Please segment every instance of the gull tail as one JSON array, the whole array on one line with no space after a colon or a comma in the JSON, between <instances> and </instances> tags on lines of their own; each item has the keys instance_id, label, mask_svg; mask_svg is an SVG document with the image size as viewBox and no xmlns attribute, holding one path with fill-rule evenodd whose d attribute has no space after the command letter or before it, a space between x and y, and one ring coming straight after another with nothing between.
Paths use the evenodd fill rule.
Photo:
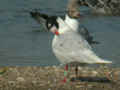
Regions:
<instances>
[{"instance_id":1,"label":"gull tail","mask_svg":"<svg viewBox=\"0 0 120 90\"><path fill-rule=\"evenodd\" d=\"M90 50L86 50L86 52L84 52L84 54L89 60L90 58L89 63L104 64L111 64L113 62L108 60L103 59L98 56L93 52Z\"/></svg>"},{"instance_id":2,"label":"gull tail","mask_svg":"<svg viewBox=\"0 0 120 90\"><path fill-rule=\"evenodd\" d=\"M113 61L103 60L104 59L97 61L97 64L111 64L112 62Z\"/></svg>"}]
</instances>

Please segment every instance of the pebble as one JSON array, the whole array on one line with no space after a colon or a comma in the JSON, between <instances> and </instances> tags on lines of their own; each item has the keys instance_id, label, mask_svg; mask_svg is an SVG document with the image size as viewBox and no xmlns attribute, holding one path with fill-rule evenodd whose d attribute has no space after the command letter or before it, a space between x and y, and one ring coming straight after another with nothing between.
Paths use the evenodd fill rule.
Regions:
<instances>
[{"instance_id":1,"label":"pebble","mask_svg":"<svg viewBox=\"0 0 120 90\"><path fill-rule=\"evenodd\" d=\"M92 85L86 85L90 88L92 88L94 86Z\"/></svg>"},{"instance_id":2,"label":"pebble","mask_svg":"<svg viewBox=\"0 0 120 90\"><path fill-rule=\"evenodd\" d=\"M8 84L10 84L10 86L14 87L16 85L15 81L8 81Z\"/></svg>"},{"instance_id":3,"label":"pebble","mask_svg":"<svg viewBox=\"0 0 120 90\"><path fill-rule=\"evenodd\" d=\"M40 84L40 86L45 86L47 84Z\"/></svg>"},{"instance_id":4,"label":"pebble","mask_svg":"<svg viewBox=\"0 0 120 90\"><path fill-rule=\"evenodd\" d=\"M88 71L81 71L84 73L88 73Z\"/></svg>"},{"instance_id":5,"label":"pebble","mask_svg":"<svg viewBox=\"0 0 120 90\"><path fill-rule=\"evenodd\" d=\"M78 70L83 70L83 68L82 67L78 67Z\"/></svg>"},{"instance_id":6,"label":"pebble","mask_svg":"<svg viewBox=\"0 0 120 90\"><path fill-rule=\"evenodd\" d=\"M46 69L42 67L37 68L39 69L39 70L35 70L36 72L37 73L33 73L34 71L31 66L31 70L30 68L20 68L21 69L25 70L26 71L28 70L26 69L30 69L29 70L27 74L26 74L20 73L19 72L20 71L19 68L18 68L14 69L16 67L13 67L13 69L11 68L11 70L14 70L18 71L18 73L21 75L16 77L15 76L15 80L11 80L11 76L8 72L8 74L5 78L5 80L0 83L2 87L3 87L2 85L8 85L6 84L7 82L9 87L15 87L19 86L21 89L21 87L25 87L28 88L31 82L32 86L33 84L33 88L36 87L47 87L47 90L51 90L54 88L52 87L63 88L60 90L79 90L79 88L82 89L86 88L90 89L88 88L93 88L94 86L98 86L102 83L95 83L97 82L93 83L85 82L84 81L82 82L78 80L79 81L72 82L68 81L68 82L64 84L61 81L62 79L63 81L64 76L64 72L59 72L62 70L64 71L63 67L62 69L58 69L58 68L57 66L58 72L54 72L54 69L51 67L47 68L50 69L48 70L45 72ZM84 76L85 74L87 78L88 77L92 75L93 73L93 75L97 75L98 74L98 70L89 69L83 68L84 71L85 69ZM116 70L115 68L115 71L111 74L113 74L113 77L117 77L118 81L119 83L120 69ZM74 75L75 78L75 74L73 70L70 71L72 72L67 74L70 74L70 77L66 80L68 80L73 77L71 77L72 76ZM28 75L28 74L29 73L36 74L32 76L32 77ZM49 71L50 74L49 75L48 73L49 77L46 76L46 72L47 74L48 72ZM111 86L108 84L104 84L106 86L105 89L108 85L109 88ZM84 77L82 74L84 72L80 71L81 73L80 75ZM10 72L10 73L14 74L17 72ZM41 69L44 72L40 72L40 70ZM72 87L72 89L68 89L71 87ZM4 76L3 74L2 78ZM112 90L112 89L113 88L109 89ZM118 87L117 90L119 90ZM31 89L29 90L34 90L32 89ZM109 90L107 89L106 89L104 90ZM33 72L30 71L32 70ZM29 77L29 81L28 79ZM27 85L28 83L29 85ZM60 73L60 76L59 74ZM7 77L9 78L6 78ZM73 84L70 84L71 83ZM64 88L63 86L64 85Z\"/></svg>"},{"instance_id":7,"label":"pebble","mask_svg":"<svg viewBox=\"0 0 120 90\"><path fill-rule=\"evenodd\" d=\"M20 82L24 82L26 80L22 77L17 77L17 79L16 80Z\"/></svg>"},{"instance_id":8,"label":"pebble","mask_svg":"<svg viewBox=\"0 0 120 90\"><path fill-rule=\"evenodd\" d=\"M36 81L32 81L33 84L36 84L38 82Z\"/></svg>"},{"instance_id":9,"label":"pebble","mask_svg":"<svg viewBox=\"0 0 120 90\"><path fill-rule=\"evenodd\" d=\"M120 71L115 71L111 73L110 72L110 77L115 81L120 81Z\"/></svg>"},{"instance_id":10,"label":"pebble","mask_svg":"<svg viewBox=\"0 0 120 90\"><path fill-rule=\"evenodd\" d=\"M84 85L78 85L74 86L77 88L86 87Z\"/></svg>"},{"instance_id":11,"label":"pebble","mask_svg":"<svg viewBox=\"0 0 120 90\"><path fill-rule=\"evenodd\" d=\"M92 76L95 76L99 73L96 71L90 71L92 72Z\"/></svg>"}]
</instances>

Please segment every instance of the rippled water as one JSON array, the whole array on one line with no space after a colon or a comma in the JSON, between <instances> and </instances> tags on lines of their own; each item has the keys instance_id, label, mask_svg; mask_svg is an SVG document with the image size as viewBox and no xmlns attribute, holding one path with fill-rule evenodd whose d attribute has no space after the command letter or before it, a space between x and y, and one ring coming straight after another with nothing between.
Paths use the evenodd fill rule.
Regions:
<instances>
[{"instance_id":1,"label":"rippled water","mask_svg":"<svg viewBox=\"0 0 120 90\"><path fill-rule=\"evenodd\" d=\"M58 65L59 63L52 52L51 47L52 34L44 32L36 32L39 30L44 31L42 26L40 25L31 18L29 14L29 11L35 8L39 9L42 12L54 15L59 15L64 13L66 6L67 0L55 0L49 1L51 0L15 0L9 1L11 0L1 0L0 3L0 65L43 65L41 66L48 65ZM119 41L120 35L120 17L95 17L87 16L87 17L81 20L81 24L87 27L88 29L95 38L95 40L97 40L101 43L98 45L94 45L93 48L96 53L100 56L109 60L113 61L115 67L116 66L120 66L120 39ZM80 10L85 11L85 7Z\"/></svg>"}]
</instances>

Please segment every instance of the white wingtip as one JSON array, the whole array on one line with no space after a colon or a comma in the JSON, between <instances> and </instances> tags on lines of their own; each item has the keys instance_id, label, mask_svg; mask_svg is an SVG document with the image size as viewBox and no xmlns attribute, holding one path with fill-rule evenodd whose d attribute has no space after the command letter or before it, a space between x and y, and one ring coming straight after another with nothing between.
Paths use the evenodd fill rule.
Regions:
<instances>
[{"instance_id":1,"label":"white wingtip","mask_svg":"<svg viewBox=\"0 0 120 90\"><path fill-rule=\"evenodd\" d=\"M102 60L97 63L99 64L111 64L113 62L111 61L106 60Z\"/></svg>"}]
</instances>

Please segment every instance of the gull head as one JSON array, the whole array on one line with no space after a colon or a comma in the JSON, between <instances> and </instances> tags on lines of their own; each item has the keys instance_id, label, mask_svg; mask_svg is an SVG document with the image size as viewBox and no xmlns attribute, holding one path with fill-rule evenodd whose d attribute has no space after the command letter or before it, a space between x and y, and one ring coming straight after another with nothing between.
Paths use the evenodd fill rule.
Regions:
<instances>
[{"instance_id":1,"label":"gull head","mask_svg":"<svg viewBox=\"0 0 120 90\"><path fill-rule=\"evenodd\" d=\"M57 21L57 18L55 17L51 17L47 19L46 24L48 31L49 31L56 35L59 35L58 28L59 30L59 25Z\"/></svg>"}]
</instances>

